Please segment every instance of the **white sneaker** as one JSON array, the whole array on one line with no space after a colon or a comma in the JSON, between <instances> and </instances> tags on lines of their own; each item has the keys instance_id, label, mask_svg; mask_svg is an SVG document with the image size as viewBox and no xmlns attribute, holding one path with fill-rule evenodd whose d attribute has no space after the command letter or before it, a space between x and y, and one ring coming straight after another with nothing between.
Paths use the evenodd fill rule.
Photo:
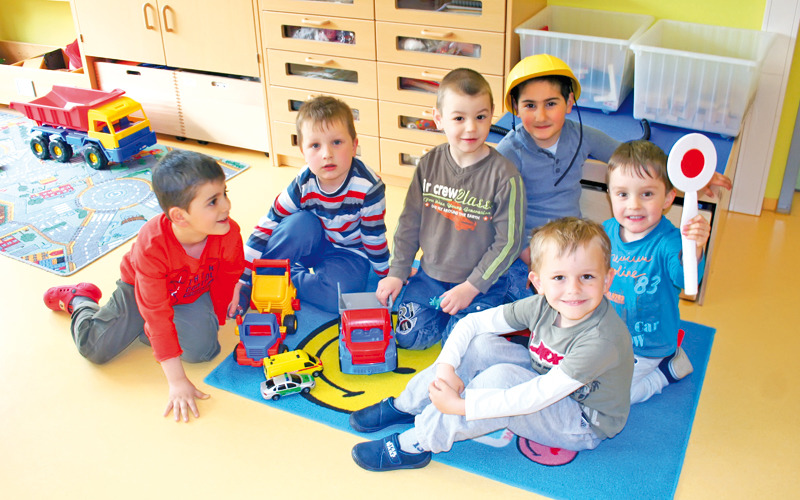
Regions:
<instances>
[{"instance_id":1,"label":"white sneaker","mask_svg":"<svg viewBox=\"0 0 800 500\"><path fill-rule=\"evenodd\" d=\"M668 364L671 375L677 380L679 380L687 376L693 372L693 367L685 351L679 346L670 360Z\"/></svg>"}]
</instances>

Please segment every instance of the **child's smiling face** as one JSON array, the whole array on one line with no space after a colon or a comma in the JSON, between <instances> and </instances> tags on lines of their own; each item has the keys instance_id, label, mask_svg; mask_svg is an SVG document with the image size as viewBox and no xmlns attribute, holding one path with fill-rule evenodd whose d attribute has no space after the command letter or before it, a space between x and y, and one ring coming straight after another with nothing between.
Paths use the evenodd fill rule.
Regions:
<instances>
[{"instance_id":1,"label":"child's smiling face","mask_svg":"<svg viewBox=\"0 0 800 500\"><path fill-rule=\"evenodd\" d=\"M600 244L596 238L587 244L580 245L571 252L565 252L560 255L555 243L545 244L544 251L539 269L530 273L530 278L538 293L544 295L549 305L559 313L556 325L564 328L576 325L588 319L601 302L611 282L613 270L609 269Z\"/></svg>"},{"instance_id":2,"label":"child's smiling face","mask_svg":"<svg viewBox=\"0 0 800 500\"><path fill-rule=\"evenodd\" d=\"M539 147L546 148L552 147L558 140L567 115L571 110L574 102L572 93L569 94L569 100L565 101L559 85L547 80L534 80L522 85L516 106L518 115L525 129L531 136Z\"/></svg>"},{"instance_id":3,"label":"child's smiling face","mask_svg":"<svg viewBox=\"0 0 800 500\"><path fill-rule=\"evenodd\" d=\"M450 146L450 153L458 164L462 167L467 167L477 162L489 154L489 149L485 142L490 130L493 109L493 105L490 95L483 93L475 95L466 95L451 89L447 91L442 104L442 110L434 109L434 119L438 128L444 131Z\"/></svg>"},{"instance_id":4,"label":"child's smiling face","mask_svg":"<svg viewBox=\"0 0 800 500\"><path fill-rule=\"evenodd\" d=\"M660 221L664 211L671 206L676 194L675 189L668 191L663 181L653 177L636 175L631 169L619 167L609 171L608 189L613 215L621 227L620 232L621 239L626 242L636 241L642 239L654 229Z\"/></svg>"}]
</instances>

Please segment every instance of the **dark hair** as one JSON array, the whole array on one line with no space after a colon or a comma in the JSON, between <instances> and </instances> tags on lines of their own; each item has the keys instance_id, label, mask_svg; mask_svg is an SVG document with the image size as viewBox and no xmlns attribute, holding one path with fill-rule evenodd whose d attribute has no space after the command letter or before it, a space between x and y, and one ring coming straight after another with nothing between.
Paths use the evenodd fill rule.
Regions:
<instances>
[{"instance_id":1,"label":"dark hair","mask_svg":"<svg viewBox=\"0 0 800 500\"><path fill-rule=\"evenodd\" d=\"M346 126L352 139L356 140L356 134L352 109L344 102L331 96L322 95L313 98L304 102L299 109L296 119L296 130L299 144L302 145L302 128L303 124L309 121L316 127L326 127L334 123L340 123Z\"/></svg>"},{"instance_id":2,"label":"dark hair","mask_svg":"<svg viewBox=\"0 0 800 500\"><path fill-rule=\"evenodd\" d=\"M475 96L483 94L487 94L493 108L494 103L491 88L489 84L481 74L471 69L465 68L460 68L450 71L443 79L438 87L437 96L436 107L441 113L442 107L442 102L447 91L455 91L461 94L469 96Z\"/></svg>"},{"instance_id":3,"label":"dark hair","mask_svg":"<svg viewBox=\"0 0 800 500\"><path fill-rule=\"evenodd\" d=\"M509 91L511 98L513 107L516 109L520 94L525 86L531 83L539 81L546 81L559 88L560 93L566 102L569 102L569 95L573 92L572 81L569 77L558 75L546 75L528 79L518 84Z\"/></svg>"},{"instance_id":4,"label":"dark hair","mask_svg":"<svg viewBox=\"0 0 800 500\"><path fill-rule=\"evenodd\" d=\"M216 160L204 154L182 150L171 150L159 161L152 171L152 184L153 190L163 211L167 215L170 208L175 207L187 210L201 185L210 182L225 181L225 176L224 172Z\"/></svg>"},{"instance_id":5,"label":"dark hair","mask_svg":"<svg viewBox=\"0 0 800 500\"><path fill-rule=\"evenodd\" d=\"M608 162L608 167L606 175L606 185L612 171L618 169L627 174L636 175L641 178L652 178L663 182L667 193L674 188L667 173L667 155L658 145L646 140L635 140L623 143L614 151Z\"/></svg>"}]
</instances>

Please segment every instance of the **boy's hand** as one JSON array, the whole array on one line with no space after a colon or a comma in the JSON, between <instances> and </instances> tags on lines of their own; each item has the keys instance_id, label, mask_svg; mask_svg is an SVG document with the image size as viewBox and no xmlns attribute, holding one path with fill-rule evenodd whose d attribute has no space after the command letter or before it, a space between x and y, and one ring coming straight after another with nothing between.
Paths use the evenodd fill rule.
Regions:
<instances>
[{"instance_id":1,"label":"boy's hand","mask_svg":"<svg viewBox=\"0 0 800 500\"><path fill-rule=\"evenodd\" d=\"M465 415L465 403L459 393L442 379L435 379L429 386L429 394L431 401L438 410L444 414L461 415Z\"/></svg>"},{"instance_id":2,"label":"boy's hand","mask_svg":"<svg viewBox=\"0 0 800 500\"><path fill-rule=\"evenodd\" d=\"M403 282L400 278L388 276L379 281L376 292L376 297L382 305L386 306L387 304L388 297L391 296L394 302L402 289Z\"/></svg>"},{"instance_id":3,"label":"boy's hand","mask_svg":"<svg viewBox=\"0 0 800 500\"><path fill-rule=\"evenodd\" d=\"M182 381L179 381L174 384L170 383L169 396L169 401L164 413L164 417L173 411L175 421L178 422L182 419L185 423L189 421L189 412L191 411L195 418L199 418L199 412L196 404L195 399L208 399L210 395L199 391L187 378Z\"/></svg>"},{"instance_id":4,"label":"boy's hand","mask_svg":"<svg viewBox=\"0 0 800 500\"><path fill-rule=\"evenodd\" d=\"M697 246L697 256L699 260L702 255L703 249L710 235L710 225L703 216L698 214L685 225L681 229L682 234L691 240L695 241Z\"/></svg>"},{"instance_id":5,"label":"boy's hand","mask_svg":"<svg viewBox=\"0 0 800 500\"><path fill-rule=\"evenodd\" d=\"M732 183L731 179L724 175L715 171L709 183L705 187L700 190L700 193L710 197L714 197L715 195L714 191L710 187L715 186L721 187L729 191L732 189Z\"/></svg>"},{"instance_id":6,"label":"boy's hand","mask_svg":"<svg viewBox=\"0 0 800 500\"><path fill-rule=\"evenodd\" d=\"M467 281L466 281L451 289L441 295L442 299L440 305L441 310L447 314L454 315L471 304L472 300L480 293L476 287Z\"/></svg>"},{"instance_id":7,"label":"boy's hand","mask_svg":"<svg viewBox=\"0 0 800 500\"><path fill-rule=\"evenodd\" d=\"M167 416L172 410L176 423L182 419L185 423L189 421L189 412L191 411L195 418L199 418L199 412L196 404L195 399L208 399L210 396L198 390L186 376L180 357L174 357L161 362L161 366L167 379L169 387L169 401L163 416Z\"/></svg>"},{"instance_id":8,"label":"boy's hand","mask_svg":"<svg viewBox=\"0 0 800 500\"><path fill-rule=\"evenodd\" d=\"M436 369L436 378L444 381L460 395L464 390L464 383L456 373L455 369L452 365L445 363L438 363Z\"/></svg>"},{"instance_id":9,"label":"boy's hand","mask_svg":"<svg viewBox=\"0 0 800 500\"><path fill-rule=\"evenodd\" d=\"M530 247L531 246L525 246L525 247L520 253L519 257L526 265L530 267L531 262Z\"/></svg>"},{"instance_id":10,"label":"boy's hand","mask_svg":"<svg viewBox=\"0 0 800 500\"><path fill-rule=\"evenodd\" d=\"M227 314L228 318L234 318L236 315L241 313L239 306L240 291L242 286L241 282L237 282L235 286L232 298L227 308Z\"/></svg>"}]
</instances>

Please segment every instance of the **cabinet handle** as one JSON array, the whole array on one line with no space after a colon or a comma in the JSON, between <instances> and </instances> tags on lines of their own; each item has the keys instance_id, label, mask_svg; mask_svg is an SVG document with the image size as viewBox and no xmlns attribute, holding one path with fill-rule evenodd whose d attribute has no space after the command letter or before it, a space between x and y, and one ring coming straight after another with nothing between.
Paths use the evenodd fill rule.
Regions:
<instances>
[{"instance_id":1,"label":"cabinet handle","mask_svg":"<svg viewBox=\"0 0 800 500\"><path fill-rule=\"evenodd\" d=\"M305 62L313 64L323 65L327 65L333 63L334 61L333 59L329 59L325 60L317 59L310 57L305 57Z\"/></svg>"},{"instance_id":2,"label":"cabinet handle","mask_svg":"<svg viewBox=\"0 0 800 500\"><path fill-rule=\"evenodd\" d=\"M164 5L161 11L163 20L164 30L167 32L174 32L174 29L169 26L167 14L167 10L173 11L173 9L168 5Z\"/></svg>"},{"instance_id":3,"label":"cabinet handle","mask_svg":"<svg viewBox=\"0 0 800 500\"><path fill-rule=\"evenodd\" d=\"M421 114L425 117L431 117L433 116L433 112L430 110L425 110L424 112L423 110Z\"/></svg>"},{"instance_id":4,"label":"cabinet handle","mask_svg":"<svg viewBox=\"0 0 800 500\"><path fill-rule=\"evenodd\" d=\"M148 7L153 8L151 4L146 2L142 4L142 11L144 22L144 23L146 30L150 30L155 29L154 25L150 24L147 13Z\"/></svg>"},{"instance_id":5,"label":"cabinet handle","mask_svg":"<svg viewBox=\"0 0 800 500\"><path fill-rule=\"evenodd\" d=\"M303 18L301 21L302 24L305 24L313 26L323 26L329 24L330 24L330 20L314 20L307 18Z\"/></svg>"},{"instance_id":6,"label":"cabinet handle","mask_svg":"<svg viewBox=\"0 0 800 500\"><path fill-rule=\"evenodd\" d=\"M425 70L421 71L421 76L425 78L430 78L439 80L443 79L445 75L435 73Z\"/></svg>"},{"instance_id":7,"label":"cabinet handle","mask_svg":"<svg viewBox=\"0 0 800 500\"><path fill-rule=\"evenodd\" d=\"M424 29L422 30L421 31L421 35L425 36L429 36L441 38L447 38L453 36L452 32L443 33Z\"/></svg>"},{"instance_id":8,"label":"cabinet handle","mask_svg":"<svg viewBox=\"0 0 800 500\"><path fill-rule=\"evenodd\" d=\"M427 154L431 151L431 148L424 148L422 151L422 156L426 155Z\"/></svg>"}]
</instances>

